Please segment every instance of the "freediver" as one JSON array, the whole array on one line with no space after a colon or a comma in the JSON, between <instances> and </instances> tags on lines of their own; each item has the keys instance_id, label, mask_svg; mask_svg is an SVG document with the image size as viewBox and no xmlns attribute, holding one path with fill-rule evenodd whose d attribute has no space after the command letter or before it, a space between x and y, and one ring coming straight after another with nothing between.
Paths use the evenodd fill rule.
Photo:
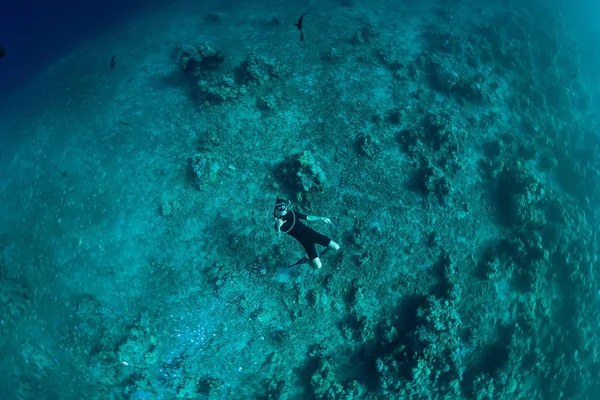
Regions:
<instances>
[{"instance_id":1,"label":"freediver","mask_svg":"<svg viewBox=\"0 0 600 400\"><path fill-rule=\"evenodd\" d=\"M328 237L315 231L301 222L302 220L311 221L322 221L330 225L331 219L324 217L311 216L291 210L288 202L277 196L273 213L274 223L274 228L277 233L286 233L298 240L305 250L309 265L317 268L321 268L322 264L316 249L316 243L327 248L323 251L330 249L337 251L341 248L339 245ZM302 260L293 265L302 264Z\"/></svg>"}]
</instances>

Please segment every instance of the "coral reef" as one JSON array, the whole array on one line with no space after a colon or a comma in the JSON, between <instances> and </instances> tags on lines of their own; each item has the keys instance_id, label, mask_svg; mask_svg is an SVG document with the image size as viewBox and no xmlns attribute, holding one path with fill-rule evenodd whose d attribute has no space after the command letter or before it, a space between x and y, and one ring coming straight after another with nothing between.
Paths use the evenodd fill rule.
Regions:
<instances>
[{"instance_id":1,"label":"coral reef","mask_svg":"<svg viewBox=\"0 0 600 400\"><path fill-rule=\"evenodd\" d=\"M308 150L303 152L289 156L278 168L277 175L281 180L297 191L297 198L300 202L307 195L312 192L320 191L327 180L326 175L322 168L316 160L313 154Z\"/></svg>"},{"instance_id":2,"label":"coral reef","mask_svg":"<svg viewBox=\"0 0 600 400\"><path fill-rule=\"evenodd\" d=\"M208 71L216 69L225 61L225 57L213 44L204 44L199 46L185 45L180 45L177 50L179 54L179 66L184 72L196 75L204 71Z\"/></svg>"},{"instance_id":3,"label":"coral reef","mask_svg":"<svg viewBox=\"0 0 600 400\"><path fill-rule=\"evenodd\" d=\"M152 40L173 51L172 58L151 54L138 76L125 76L127 58L107 77L70 78L69 96L81 88L81 97L57 103L57 120L50 111L39 114L36 141L14 155L8 180L0 188L5 218L0 219L0 336L3 398L104 399L592 399L598 394L600 297L598 211L600 196L599 126L594 115L597 88L589 73L594 55L575 40L562 11L526 0L475 4L467 2L390 2L374 12L371 4L343 1L306 13L303 42L296 37L297 10L277 9L277 15L260 13L247 3L226 12L201 7L202 20L193 15ZM312 216L305 224L341 245L340 251L318 249L323 268L311 269L298 242L273 230L273 201L277 195L292 200L292 210ZM173 46L179 39L202 44ZM0 120L2 131L14 129Z\"/></svg>"}]
</instances>

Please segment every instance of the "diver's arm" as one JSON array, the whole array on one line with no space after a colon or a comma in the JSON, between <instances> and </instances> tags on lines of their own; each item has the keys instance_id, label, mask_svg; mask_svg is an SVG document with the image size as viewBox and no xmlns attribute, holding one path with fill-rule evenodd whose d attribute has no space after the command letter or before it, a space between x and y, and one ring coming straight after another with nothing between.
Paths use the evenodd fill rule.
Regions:
<instances>
[{"instance_id":1,"label":"diver's arm","mask_svg":"<svg viewBox=\"0 0 600 400\"><path fill-rule=\"evenodd\" d=\"M325 217L314 216L308 215L306 219L308 220L306 221L323 221L327 223L331 223L331 221L329 218Z\"/></svg>"}]
</instances>

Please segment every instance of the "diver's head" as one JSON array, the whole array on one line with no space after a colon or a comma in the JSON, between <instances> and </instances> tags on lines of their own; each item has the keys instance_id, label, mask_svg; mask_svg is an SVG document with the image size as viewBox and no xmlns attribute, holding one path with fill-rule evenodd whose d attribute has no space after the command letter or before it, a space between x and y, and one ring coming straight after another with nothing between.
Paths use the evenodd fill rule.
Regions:
<instances>
[{"instance_id":1,"label":"diver's head","mask_svg":"<svg viewBox=\"0 0 600 400\"><path fill-rule=\"evenodd\" d=\"M274 213L274 217L279 217L283 216L287 213L289 209L289 205L287 201L281 198L277 197L275 204Z\"/></svg>"}]
</instances>

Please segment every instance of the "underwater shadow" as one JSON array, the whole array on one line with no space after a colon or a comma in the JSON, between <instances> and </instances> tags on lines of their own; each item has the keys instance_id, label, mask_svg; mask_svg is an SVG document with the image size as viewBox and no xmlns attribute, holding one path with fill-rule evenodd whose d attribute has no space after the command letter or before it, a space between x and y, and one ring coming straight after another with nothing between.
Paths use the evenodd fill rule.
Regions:
<instances>
[{"instance_id":1,"label":"underwater shadow","mask_svg":"<svg viewBox=\"0 0 600 400\"><path fill-rule=\"evenodd\" d=\"M197 101L199 97L197 90L196 90L198 79L191 74L187 74L177 68L170 71L170 72L153 77L150 81L150 87L159 90L166 90L174 88L180 88L184 89L188 98L193 101Z\"/></svg>"}]
</instances>

